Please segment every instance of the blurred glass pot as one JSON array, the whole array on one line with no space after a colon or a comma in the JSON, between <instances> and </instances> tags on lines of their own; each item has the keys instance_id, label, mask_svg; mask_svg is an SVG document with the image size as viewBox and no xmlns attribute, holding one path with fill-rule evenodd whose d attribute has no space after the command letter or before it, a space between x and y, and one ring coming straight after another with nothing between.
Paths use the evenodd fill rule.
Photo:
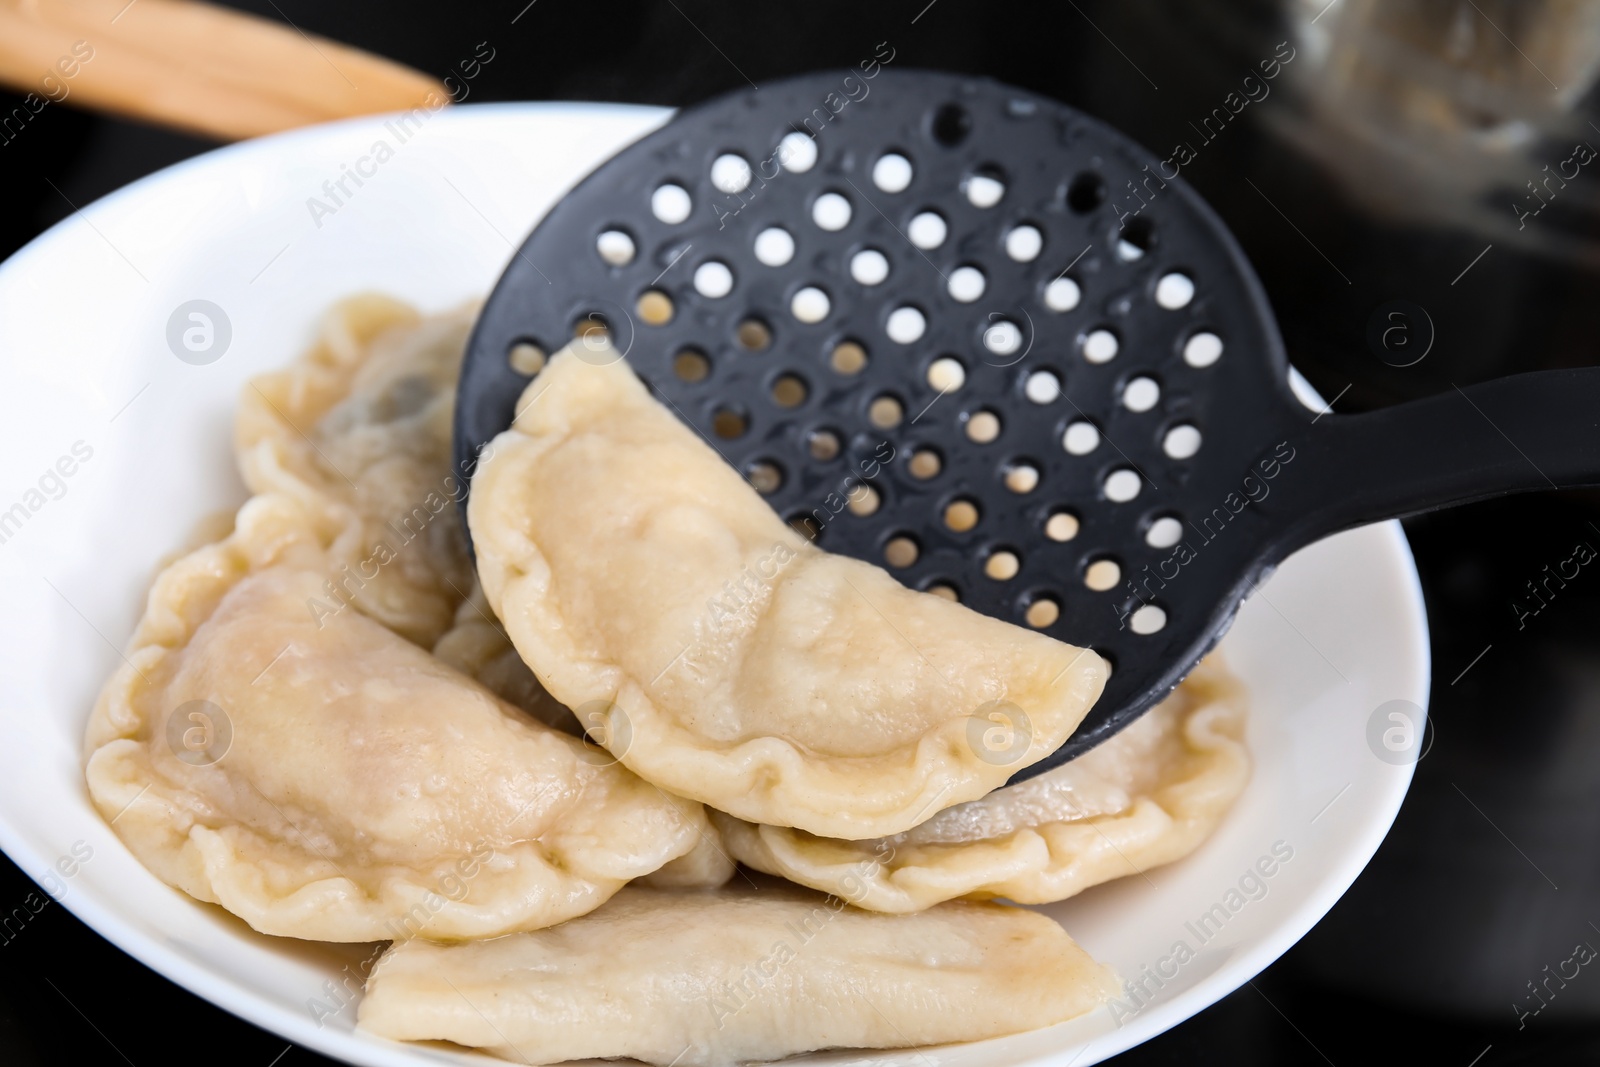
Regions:
<instances>
[{"instance_id":1,"label":"blurred glass pot","mask_svg":"<svg viewBox=\"0 0 1600 1067\"><path fill-rule=\"evenodd\" d=\"M1592 265L1600 261L1600 180L1578 181L1596 155L1600 131L1578 108L1600 74L1600 4L1585 0L1289 0L1285 14L1303 54L1289 71L1299 106L1267 117L1272 132L1327 169L1350 197L1375 215L1474 230L1489 240Z\"/></svg>"}]
</instances>

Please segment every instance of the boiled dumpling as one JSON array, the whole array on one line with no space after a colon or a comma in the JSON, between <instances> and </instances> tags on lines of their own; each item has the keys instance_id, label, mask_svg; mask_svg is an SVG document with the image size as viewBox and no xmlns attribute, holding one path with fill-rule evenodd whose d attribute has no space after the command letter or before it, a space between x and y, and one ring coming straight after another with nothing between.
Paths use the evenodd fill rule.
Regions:
<instances>
[{"instance_id":1,"label":"boiled dumpling","mask_svg":"<svg viewBox=\"0 0 1600 1067\"><path fill-rule=\"evenodd\" d=\"M527 712L546 724L580 737L589 724L580 724L572 710L555 700L543 687L517 653L499 620L494 615L475 580L470 595L458 608L454 624L434 645L433 652L437 658L478 681L503 699Z\"/></svg>"},{"instance_id":2,"label":"boiled dumpling","mask_svg":"<svg viewBox=\"0 0 1600 1067\"><path fill-rule=\"evenodd\" d=\"M600 722L580 723L575 713L549 695L519 656L498 621L493 616L480 587L475 585L471 595L459 608L455 625L440 638L433 650L437 658L480 682L495 694L552 727L575 736L586 736L590 727L603 728ZM662 888L712 888L726 883L734 873L735 863L714 827L708 826L693 850L640 879L641 884Z\"/></svg>"},{"instance_id":3,"label":"boiled dumpling","mask_svg":"<svg viewBox=\"0 0 1600 1067\"><path fill-rule=\"evenodd\" d=\"M593 909L624 884L700 847L708 830L700 805L669 796L621 767L605 752L538 723L358 611L319 608L327 562L320 537L290 498L264 494L245 505L229 538L180 559L157 579L124 666L107 682L88 725L86 782L96 806L139 859L162 879L201 900L216 902L264 933L331 941L487 937L562 921Z\"/></svg>"},{"instance_id":4,"label":"boiled dumpling","mask_svg":"<svg viewBox=\"0 0 1600 1067\"><path fill-rule=\"evenodd\" d=\"M823 552L798 537L718 454L648 393L624 362L596 365L567 352L557 355L524 392L513 427L493 441L472 483L469 515L483 588L520 654L551 694L570 708L601 708L606 743L629 768L664 788L749 820L854 840L901 832L943 808L982 796L1063 743L1100 693L1107 670L1099 656L901 585L878 567Z\"/></svg>"},{"instance_id":5,"label":"boiled dumpling","mask_svg":"<svg viewBox=\"0 0 1600 1067\"><path fill-rule=\"evenodd\" d=\"M1249 761L1243 740L1246 714L1241 687L1214 658L1200 665L1173 695L1111 739L1058 768L943 812L907 832L873 841L835 841L788 828L754 825L713 812L730 854L745 864L842 897L863 908L891 912L915 911L948 899L1002 897L1030 905L1058 901L1104 881L1141 872L1186 856L1211 834L1248 782Z\"/></svg>"},{"instance_id":6,"label":"boiled dumpling","mask_svg":"<svg viewBox=\"0 0 1600 1067\"><path fill-rule=\"evenodd\" d=\"M255 493L278 492L295 497L323 526L332 566L325 600L350 603L411 640L429 648L452 623L456 608L467 595L473 578L458 509L467 479L452 472L451 433L456 381L474 309L425 318L408 305L370 295L345 301L329 312L314 346L289 369L256 377L242 391L235 429L236 448L245 482Z\"/></svg>"},{"instance_id":7,"label":"boiled dumpling","mask_svg":"<svg viewBox=\"0 0 1600 1067\"><path fill-rule=\"evenodd\" d=\"M723 885L732 879L738 868L713 825L703 834L692 851L667 863L657 870L636 880L634 885L660 889L714 888Z\"/></svg>"},{"instance_id":8,"label":"boiled dumpling","mask_svg":"<svg viewBox=\"0 0 1600 1067\"><path fill-rule=\"evenodd\" d=\"M256 377L244 390L235 430L241 465L252 490L286 492L320 515L335 515L330 555L342 572L333 574L322 601L334 608L347 601L417 642L431 645L436 656L536 717L569 732L580 732L569 710L548 696L510 645L467 564L457 505L465 480L452 477L451 424L455 384L473 309L425 318L407 304L368 295L344 301L326 315L316 344L288 370ZM446 610L453 610L447 630L438 622Z\"/></svg>"},{"instance_id":9,"label":"boiled dumpling","mask_svg":"<svg viewBox=\"0 0 1600 1067\"><path fill-rule=\"evenodd\" d=\"M440 638L433 650L437 658L480 682L495 694L548 725L575 736L586 736L590 728L604 729L601 722L580 723L574 712L551 697L517 654L502 626L493 616L480 587L475 585L471 595L459 608L455 625ZM735 863L714 828L709 826L693 850L641 879L643 884L660 888L713 887L726 883L734 873ZM585 709L592 721L592 709Z\"/></svg>"},{"instance_id":10,"label":"boiled dumpling","mask_svg":"<svg viewBox=\"0 0 1600 1067\"><path fill-rule=\"evenodd\" d=\"M741 887L711 892L665 892L628 887L595 913L552 928L493 940L444 946L418 940L396 945L378 962L359 1008L358 1025L376 1034L402 1040L448 1040L528 1064L626 1056L660 1067L723 1067L826 1048L892 1048L984 1039L1051 1025L1093 1010L1113 991L1109 973L1086 955L1055 922L1027 910L990 904L950 903L915 915L891 916L858 911L840 900L789 887Z\"/></svg>"}]
</instances>

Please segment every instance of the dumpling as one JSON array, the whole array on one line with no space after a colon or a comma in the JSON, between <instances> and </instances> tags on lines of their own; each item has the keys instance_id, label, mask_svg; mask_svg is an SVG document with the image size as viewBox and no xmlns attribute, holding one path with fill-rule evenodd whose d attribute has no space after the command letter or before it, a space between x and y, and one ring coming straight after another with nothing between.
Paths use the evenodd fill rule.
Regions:
<instances>
[{"instance_id":1,"label":"dumpling","mask_svg":"<svg viewBox=\"0 0 1600 1067\"><path fill-rule=\"evenodd\" d=\"M749 820L854 840L901 832L945 807L982 796L1065 741L1103 688L1107 667L1097 655L903 586L877 567L820 551L793 532L713 449L648 393L626 364L593 365L565 351L553 358L524 394L513 427L492 441L472 483L469 516L484 591L522 657L554 697L574 709L599 701L609 748L631 769L664 788Z\"/></svg>"},{"instance_id":2,"label":"dumpling","mask_svg":"<svg viewBox=\"0 0 1600 1067\"><path fill-rule=\"evenodd\" d=\"M709 831L700 805L669 796L621 767L606 753L530 719L409 642L354 609L330 610L319 604L326 564L322 543L294 500L265 494L244 505L232 536L181 559L158 578L124 664L105 685L88 725L86 779L96 806L135 855L156 875L200 900L218 903L264 933L329 941L484 937L556 923L591 910L628 882L698 848Z\"/></svg>"},{"instance_id":3,"label":"dumpling","mask_svg":"<svg viewBox=\"0 0 1600 1067\"><path fill-rule=\"evenodd\" d=\"M732 879L736 871L736 864L713 825L701 838L692 851L664 865L657 870L636 880L635 885L659 889L709 889L724 885Z\"/></svg>"},{"instance_id":4,"label":"dumpling","mask_svg":"<svg viewBox=\"0 0 1600 1067\"><path fill-rule=\"evenodd\" d=\"M313 347L289 369L254 378L242 392L234 433L243 480L254 493L280 492L296 498L318 520L331 544L330 597L346 602L427 648L450 626L473 580L458 508L467 481L452 472L451 432L456 382L474 308L424 319L410 306L374 295L345 301L331 310Z\"/></svg>"},{"instance_id":5,"label":"dumpling","mask_svg":"<svg viewBox=\"0 0 1600 1067\"><path fill-rule=\"evenodd\" d=\"M433 649L437 658L476 680L500 697L548 725L576 737L586 737L588 728L600 725L596 722L580 723L574 712L551 697L515 651L498 620L494 619L480 587L475 584L470 597L459 607L455 625L443 635ZM641 884L662 888L714 888L730 880L736 866L716 831L709 824L693 850L640 879Z\"/></svg>"},{"instance_id":6,"label":"dumpling","mask_svg":"<svg viewBox=\"0 0 1600 1067\"><path fill-rule=\"evenodd\" d=\"M628 1056L661 1067L722 1067L827 1048L892 1048L977 1040L1053 1025L1092 1010L1114 992L1109 973L1079 948L1055 922L1031 911L991 904L951 903L914 915L890 916L859 911L841 900L788 887L766 886L709 892L667 892L628 887L593 914L543 931L445 947L418 940L396 945L376 964L358 1011L358 1025L376 1034L402 1040L447 1040L529 1064Z\"/></svg>"},{"instance_id":7,"label":"dumpling","mask_svg":"<svg viewBox=\"0 0 1600 1067\"><path fill-rule=\"evenodd\" d=\"M456 624L435 644L434 656L475 679L502 698L553 728L580 737L588 736L589 728L603 725L597 721L581 724L575 713L549 695L518 655L497 619L493 618L480 586L475 585L471 595L458 609ZM642 884L661 888L713 888L729 881L736 866L716 831L709 826L693 850L639 880Z\"/></svg>"},{"instance_id":8,"label":"dumpling","mask_svg":"<svg viewBox=\"0 0 1600 1067\"><path fill-rule=\"evenodd\" d=\"M502 699L520 708L546 724L576 736L583 736L586 724L580 724L573 711L551 697L517 653L499 620L495 617L475 579L470 595L458 608L454 624L434 645L433 652L436 657L484 685Z\"/></svg>"},{"instance_id":9,"label":"dumpling","mask_svg":"<svg viewBox=\"0 0 1600 1067\"><path fill-rule=\"evenodd\" d=\"M292 495L319 515L334 515L331 554L339 568L324 599L335 606L347 601L418 643L431 644L435 655L544 722L572 733L580 732L569 710L550 698L516 654L483 597L468 562L456 507L466 480L452 477L451 424L455 385L473 309L425 319L406 303L365 295L336 305L325 318L318 343L290 370L257 377L244 391L235 429L241 464L251 489ZM445 610L453 611L447 630L438 621Z\"/></svg>"},{"instance_id":10,"label":"dumpling","mask_svg":"<svg viewBox=\"0 0 1600 1067\"><path fill-rule=\"evenodd\" d=\"M1247 784L1251 767L1244 741L1246 710L1241 687L1214 657L1198 667L1173 695L1111 739L1067 764L979 799L941 812L912 830L874 841L831 840L788 828L755 825L712 812L731 856L748 866L845 897L861 908L896 913L919 910L948 899L1001 897L1032 905L1064 899L1094 885L1175 861L1191 852L1212 833Z\"/></svg>"}]
</instances>

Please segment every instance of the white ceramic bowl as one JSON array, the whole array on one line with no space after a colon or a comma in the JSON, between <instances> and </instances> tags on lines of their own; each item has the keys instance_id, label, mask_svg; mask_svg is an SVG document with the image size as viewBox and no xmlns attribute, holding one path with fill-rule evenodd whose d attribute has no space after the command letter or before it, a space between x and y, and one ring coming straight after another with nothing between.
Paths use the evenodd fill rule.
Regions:
<instances>
[{"instance_id":1,"label":"white ceramic bowl","mask_svg":"<svg viewBox=\"0 0 1600 1067\"><path fill-rule=\"evenodd\" d=\"M352 1007L319 1022L308 1006L361 950L267 938L157 882L124 848L88 802L80 772L80 735L96 691L134 627L148 579L203 515L243 501L229 442L236 395L249 377L292 360L331 301L361 290L382 290L436 311L487 292L523 235L561 193L601 160L668 117L662 109L554 104L474 106L438 112L402 140L382 119L362 119L280 135L215 151L142 180L68 218L0 266L0 568L5 607L0 626L0 847L82 919L127 952L203 997L292 1041L359 1064L384 1065L477 1061L474 1055L391 1043L354 1031ZM1150 999L1028 1035L921 1052L835 1053L812 1060L895 1065L1091 1064L1178 1023L1247 981L1301 937L1351 884L1389 829L1413 770L1378 759L1367 740L1374 709L1396 698L1426 706L1429 675L1426 623L1413 562L1397 523L1352 531L1294 556L1244 609L1224 648L1251 688L1254 780L1218 833L1189 859L1046 908L1091 952L1130 979L1165 969L1161 985L1144 978ZM168 342L169 319L193 299L222 308L231 336L219 358L203 363L179 360ZM1275 845L1281 858L1258 900L1228 895ZM349 168L367 173L333 203L325 187ZM1196 921L1221 903L1220 931L1201 942ZM1164 960L1181 939L1197 954L1180 968ZM377 163L379 140L393 153Z\"/></svg>"}]
</instances>

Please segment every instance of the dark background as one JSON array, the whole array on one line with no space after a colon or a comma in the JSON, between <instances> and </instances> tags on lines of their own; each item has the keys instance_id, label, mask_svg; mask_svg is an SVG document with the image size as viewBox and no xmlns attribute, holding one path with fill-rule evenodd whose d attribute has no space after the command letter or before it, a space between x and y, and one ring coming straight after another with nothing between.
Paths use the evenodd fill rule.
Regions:
<instances>
[{"instance_id":1,"label":"dark background","mask_svg":"<svg viewBox=\"0 0 1600 1067\"><path fill-rule=\"evenodd\" d=\"M1545 1010L1518 1023L1528 987L1581 942L1600 943L1600 811L1595 766L1600 753L1600 578L1583 573L1520 629L1511 604L1544 566L1569 557L1579 540L1600 546L1600 509L1587 494L1552 494L1483 504L1408 521L1433 628L1435 738L1393 830L1364 875L1310 935L1254 981L1186 1024L1117 1059L1118 1064L1479 1063L1600 1062L1600 979L1582 971ZM497 49L468 100L571 99L686 105L735 87L827 66L852 66L885 40L896 49L895 64L982 73L1054 96L1115 123L1151 148L1164 149L1288 32L1274 3L1071 2L1051 7L970 0L769 5L691 0L651 4L565 0L464 5L267 0L235 6L386 55L442 77L481 40ZM1441 220L1435 200L1380 213L1251 115L1183 172L1225 217L1262 275L1295 362L1340 412L1361 410L1518 370L1596 363L1593 233L1580 176L1566 211L1546 221L1558 251ZM306 1064L328 1061L229 1016L131 960L57 906L49 906L0 948L0 1063L22 1067L80 1062ZM8 200L0 214L0 257L11 252L71 211L133 179L213 146L185 136L52 104L0 153ZM1425 309L1436 336L1426 360L1405 369L1388 366L1364 340L1373 309L1399 298ZM20 903L35 887L0 857L0 905ZM1312 134L1287 90L1274 108ZM1576 103L1580 116L1594 114L1592 93ZM0 113L19 100L0 93Z\"/></svg>"}]
</instances>

